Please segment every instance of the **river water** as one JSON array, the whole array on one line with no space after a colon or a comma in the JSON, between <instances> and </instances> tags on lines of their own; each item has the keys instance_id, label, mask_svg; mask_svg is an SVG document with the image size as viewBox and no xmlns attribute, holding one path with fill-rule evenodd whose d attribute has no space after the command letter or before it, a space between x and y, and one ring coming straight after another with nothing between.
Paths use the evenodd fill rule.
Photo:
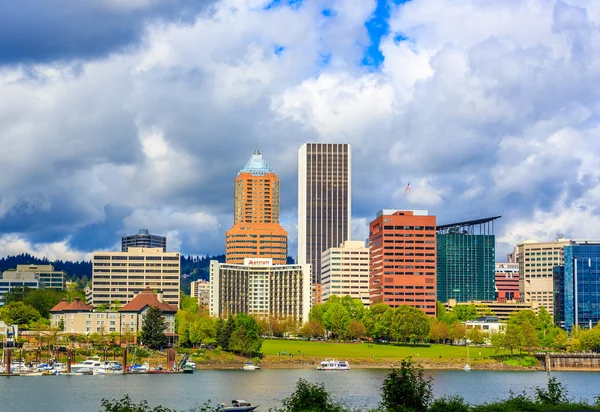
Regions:
<instances>
[{"instance_id":1,"label":"river water","mask_svg":"<svg viewBox=\"0 0 600 412\"><path fill-rule=\"evenodd\" d=\"M100 411L102 398L114 399L127 394L136 402L146 399L151 406L157 405L184 410L211 400L215 403L240 398L260 405L259 411L266 411L270 407L281 405L280 401L294 390L295 384L299 378L322 383L334 398L355 409L365 410L376 407L380 399L379 392L387 370L354 369L350 371L326 372L311 370L262 370L258 371L200 370L191 375L178 374L172 375L61 376L17 377L0 377L0 410L4 411L65 412ZM473 404L507 398L510 391L532 393L535 386L546 386L547 374L542 372L474 371L424 371L434 379L434 391L436 395L460 395ZM568 388L571 397L590 401L600 394L600 372L554 372L554 376Z\"/></svg>"}]
</instances>

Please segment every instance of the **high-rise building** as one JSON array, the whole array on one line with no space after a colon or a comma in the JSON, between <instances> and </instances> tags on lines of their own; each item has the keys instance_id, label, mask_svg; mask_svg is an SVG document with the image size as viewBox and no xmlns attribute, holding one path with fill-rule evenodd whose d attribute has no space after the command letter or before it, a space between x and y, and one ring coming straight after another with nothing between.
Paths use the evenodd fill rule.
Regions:
<instances>
[{"instance_id":1,"label":"high-rise building","mask_svg":"<svg viewBox=\"0 0 600 412\"><path fill-rule=\"evenodd\" d=\"M574 241L569 245L564 246L564 266L554 267L554 320L556 324L570 331L574 327L586 328L593 327L599 323L600 319L600 241Z\"/></svg>"},{"instance_id":2,"label":"high-rise building","mask_svg":"<svg viewBox=\"0 0 600 412\"><path fill-rule=\"evenodd\" d=\"M140 229L138 234L131 235L127 235L122 237L122 252L127 252L129 247L157 248L161 248L166 253L167 241L166 236L153 235L149 233L148 229Z\"/></svg>"},{"instance_id":3,"label":"high-rise building","mask_svg":"<svg viewBox=\"0 0 600 412\"><path fill-rule=\"evenodd\" d=\"M212 316L220 317L244 313L265 317L290 318L298 322L307 322L311 303L310 265L273 265L273 260L269 258L262 258L258 259L246 258L243 264L224 264L212 260L210 264L210 312Z\"/></svg>"},{"instance_id":4,"label":"high-rise building","mask_svg":"<svg viewBox=\"0 0 600 412\"><path fill-rule=\"evenodd\" d=\"M370 246L370 304L383 303L393 307L408 305L422 309L427 315L436 316L436 217L429 215L427 211L417 210L409 211L381 210L370 224L369 242Z\"/></svg>"},{"instance_id":5,"label":"high-rise building","mask_svg":"<svg viewBox=\"0 0 600 412\"><path fill-rule=\"evenodd\" d=\"M179 308L180 298L180 254L176 252L165 252L160 248L152 248L130 247L127 252L93 252L92 297L91 301L94 306L103 305L111 308L117 300L121 305L125 305L129 302L138 294L147 287L153 290L161 290L165 302Z\"/></svg>"},{"instance_id":6,"label":"high-rise building","mask_svg":"<svg viewBox=\"0 0 600 412\"><path fill-rule=\"evenodd\" d=\"M322 252L331 247L336 247L345 241L350 239L351 223L351 144L309 143L301 146L299 150L298 182L298 264L312 264L312 284L321 284L320 260Z\"/></svg>"},{"instance_id":7,"label":"high-rise building","mask_svg":"<svg viewBox=\"0 0 600 412\"><path fill-rule=\"evenodd\" d=\"M540 306L544 306L552 314L554 313L553 302L554 289L553 276L555 267L564 265L564 247L570 244L570 240L566 239L559 239L551 242L537 242L533 240L527 240L518 244L519 282L519 286L520 298L525 302L537 301Z\"/></svg>"},{"instance_id":8,"label":"high-rise building","mask_svg":"<svg viewBox=\"0 0 600 412\"><path fill-rule=\"evenodd\" d=\"M437 226L437 299L442 302L446 302L450 299L454 299L459 302L475 301L490 301L496 299L495 284L495 248L494 221L501 216Z\"/></svg>"},{"instance_id":9,"label":"high-rise building","mask_svg":"<svg viewBox=\"0 0 600 412\"><path fill-rule=\"evenodd\" d=\"M271 258L275 264L287 264L287 233L279 223L280 203L280 188L279 179L258 150L256 150L246 165L239 173L235 181L234 225L226 234L226 262L233 264L242 264L245 258Z\"/></svg>"},{"instance_id":10,"label":"high-rise building","mask_svg":"<svg viewBox=\"0 0 600 412\"><path fill-rule=\"evenodd\" d=\"M321 262L322 286L322 302L326 302L332 294L340 297L347 296L361 300L366 307L370 306L369 281L369 248L365 246L365 242L361 241L345 241L337 247L328 249L323 252Z\"/></svg>"},{"instance_id":11,"label":"high-rise building","mask_svg":"<svg viewBox=\"0 0 600 412\"><path fill-rule=\"evenodd\" d=\"M519 267L518 263L513 263L497 262L495 265L495 274L496 300L499 302L511 301L520 299L519 288Z\"/></svg>"}]
</instances>

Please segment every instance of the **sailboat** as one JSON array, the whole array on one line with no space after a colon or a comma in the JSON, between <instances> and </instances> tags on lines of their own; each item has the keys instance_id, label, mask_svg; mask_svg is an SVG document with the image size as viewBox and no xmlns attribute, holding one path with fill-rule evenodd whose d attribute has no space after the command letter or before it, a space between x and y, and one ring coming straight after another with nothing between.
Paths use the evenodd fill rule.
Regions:
<instances>
[{"instance_id":1,"label":"sailboat","mask_svg":"<svg viewBox=\"0 0 600 412\"><path fill-rule=\"evenodd\" d=\"M470 371L471 369L470 363L469 350L469 346L468 342L466 342L467 348L467 363L463 369L466 371Z\"/></svg>"}]
</instances>

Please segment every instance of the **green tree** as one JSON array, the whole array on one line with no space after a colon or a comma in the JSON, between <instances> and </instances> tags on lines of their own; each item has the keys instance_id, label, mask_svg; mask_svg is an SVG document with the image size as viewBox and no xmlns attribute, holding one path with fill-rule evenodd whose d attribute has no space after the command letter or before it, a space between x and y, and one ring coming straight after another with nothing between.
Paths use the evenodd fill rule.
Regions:
<instances>
[{"instance_id":1,"label":"green tree","mask_svg":"<svg viewBox=\"0 0 600 412\"><path fill-rule=\"evenodd\" d=\"M362 319L364 312L364 305L361 299L355 299L348 295L346 295L341 299L341 303L347 311L351 319L360 320Z\"/></svg>"},{"instance_id":2,"label":"green tree","mask_svg":"<svg viewBox=\"0 0 600 412\"><path fill-rule=\"evenodd\" d=\"M405 341L410 340L414 342L416 340L424 340L429 333L430 327L429 319L425 313L419 309L408 305L402 305L394 310L390 327L390 336L396 341ZM417 339L410 339L412 334Z\"/></svg>"},{"instance_id":3,"label":"green tree","mask_svg":"<svg viewBox=\"0 0 600 412\"><path fill-rule=\"evenodd\" d=\"M441 302L440 301L436 301L436 317L439 319L444 318L447 312L445 305Z\"/></svg>"},{"instance_id":4,"label":"green tree","mask_svg":"<svg viewBox=\"0 0 600 412\"><path fill-rule=\"evenodd\" d=\"M600 352L600 325L597 326L589 330L581 331L579 339L582 349L591 351Z\"/></svg>"},{"instance_id":5,"label":"green tree","mask_svg":"<svg viewBox=\"0 0 600 412\"><path fill-rule=\"evenodd\" d=\"M147 310L141 331L141 339L143 344L153 349L159 349L165 347L168 343L168 338L164 333L167 328L166 320L158 307L151 306Z\"/></svg>"},{"instance_id":6,"label":"green tree","mask_svg":"<svg viewBox=\"0 0 600 412\"><path fill-rule=\"evenodd\" d=\"M51 289L43 290L45 289L29 289L25 294L22 301L27 304L35 308L39 312L42 317L46 318L50 318L50 311L55 305L59 303L62 297L60 293L55 290Z\"/></svg>"},{"instance_id":7,"label":"green tree","mask_svg":"<svg viewBox=\"0 0 600 412\"><path fill-rule=\"evenodd\" d=\"M0 308L0 319L4 321L7 324L27 325L32 322L40 320L41 316L38 310L20 301L14 301L7 304Z\"/></svg>"},{"instance_id":8,"label":"green tree","mask_svg":"<svg viewBox=\"0 0 600 412\"><path fill-rule=\"evenodd\" d=\"M299 379L296 385L296 390L288 397L283 400L283 408L276 411L279 412L343 412L348 411L343 406L333 401L322 384L313 384L303 379Z\"/></svg>"},{"instance_id":9,"label":"green tree","mask_svg":"<svg viewBox=\"0 0 600 412\"><path fill-rule=\"evenodd\" d=\"M229 350L242 352L251 356L254 354L260 353L262 346L262 340L260 337L260 329L258 324L253 317L243 313L239 313L235 318L235 328L230 337L229 342Z\"/></svg>"},{"instance_id":10,"label":"green tree","mask_svg":"<svg viewBox=\"0 0 600 412\"><path fill-rule=\"evenodd\" d=\"M437 319L432 319L430 329L430 338L435 342L440 343L440 342L445 344L450 337L450 327L445 323Z\"/></svg>"},{"instance_id":11,"label":"green tree","mask_svg":"<svg viewBox=\"0 0 600 412\"><path fill-rule=\"evenodd\" d=\"M217 320L216 332L217 332L216 336L217 344L224 350L229 350L229 345L231 336L235 329L235 318L231 315L226 322L221 319Z\"/></svg>"},{"instance_id":12,"label":"green tree","mask_svg":"<svg viewBox=\"0 0 600 412\"><path fill-rule=\"evenodd\" d=\"M477 309L476 305L472 304L468 305L461 304L454 306L453 311L459 321L463 321L472 320L476 319L478 316Z\"/></svg>"},{"instance_id":13,"label":"green tree","mask_svg":"<svg viewBox=\"0 0 600 412\"><path fill-rule=\"evenodd\" d=\"M64 320L61 318L59 321L57 326L59 331L64 331Z\"/></svg>"},{"instance_id":14,"label":"green tree","mask_svg":"<svg viewBox=\"0 0 600 412\"><path fill-rule=\"evenodd\" d=\"M482 344L485 342L485 338L481 330L482 329L474 328L470 330L469 329L467 336L471 343L478 344Z\"/></svg>"},{"instance_id":15,"label":"green tree","mask_svg":"<svg viewBox=\"0 0 600 412\"><path fill-rule=\"evenodd\" d=\"M389 331L393 310L387 305L381 303L372 305L368 310L366 310L363 316L363 321L369 335L374 339L385 338L389 336Z\"/></svg>"},{"instance_id":16,"label":"green tree","mask_svg":"<svg viewBox=\"0 0 600 412\"><path fill-rule=\"evenodd\" d=\"M315 320L310 320L304 324L300 330L300 335L308 339L313 338L323 337L325 330L324 326L319 322Z\"/></svg>"},{"instance_id":17,"label":"green tree","mask_svg":"<svg viewBox=\"0 0 600 412\"><path fill-rule=\"evenodd\" d=\"M527 350L529 354L531 350L539 347L539 337L538 333L535 328L531 322L527 320L520 326L522 335L523 345Z\"/></svg>"},{"instance_id":18,"label":"green tree","mask_svg":"<svg viewBox=\"0 0 600 412\"><path fill-rule=\"evenodd\" d=\"M326 311L323 318L324 322L324 326L337 338L344 338L346 331L346 329L350 321L350 316L348 312L344 306L340 303L333 303Z\"/></svg>"},{"instance_id":19,"label":"green tree","mask_svg":"<svg viewBox=\"0 0 600 412\"><path fill-rule=\"evenodd\" d=\"M467 331L465 325L461 323L463 322L457 321L451 325L450 330L450 337L453 342L456 341L460 341L466 338Z\"/></svg>"},{"instance_id":20,"label":"green tree","mask_svg":"<svg viewBox=\"0 0 600 412\"><path fill-rule=\"evenodd\" d=\"M352 319L349 323L347 329L347 335L350 339L363 338L367 333L366 329L362 321L360 320Z\"/></svg>"},{"instance_id":21,"label":"green tree","mask_svg":"<svg viewBox=\"0 0 600 412\"><path fill-rule=\"evenodd\" d=\"M111 310L115 312L117 312L121 309L122 305L121 301L117 299L115 299L112 306Z\"/></svg>"},{"instance_id":22,"label":"green tree","mask_svg":"<svg viewBox=\"0 0 600 412\"><path fill-rule=\"evenodd\" d=\"M431 377L425 378L422 367L416 366L410 357L401 361L400 368L392 370L385 379L382 386L382 400L380 406L381 410L388 412L405 411L426 412L433 399L432 381Z\"/></svg>"},{"instance_id":23,"label":"green tree","mask_svg":"<svg viewBox=\"0 0 600 412\"><path fill-rule=\"evenodd\" d=\"M324 325L324 316L326 307L322 304L314 304L316 305L312 306L309 312L309 320L314 320L319 322Z\"/></svg>"},{"instance_id":24,"label":"green tree","mask_svg":"<svg viewBox=\"0 0 600 412\"><path fill-rule=\"evenodd\" d=\"M196 345L203 343L207 343L211 339L213 339L216 335L215 327L215 323L212 318L204 316L197 319L193 323L190 328L190 338L191 344Z\"/></svg>"},{"instance_id":25,"label":"green tree","mask_svg":"<svg viewBox=\"0 0 600 412\"><path fill-rule=\"evenodd\" d=\"M515 349L519 349L520 350L523 346L523 335L521 326L511 323L509 323L503 336L502 343L503 347L510 350L512 355Z\"/></svg>"}]
</instances>

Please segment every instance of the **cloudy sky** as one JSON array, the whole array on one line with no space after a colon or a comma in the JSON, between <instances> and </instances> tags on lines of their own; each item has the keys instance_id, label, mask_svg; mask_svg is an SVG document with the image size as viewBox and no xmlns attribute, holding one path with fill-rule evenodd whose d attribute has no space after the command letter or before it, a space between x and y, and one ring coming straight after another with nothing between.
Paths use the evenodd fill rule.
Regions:
<instances>
[{"instance_id":1,"label":"cloudy sky","mask_svg":"<svg viewBox=\"0 0 600 412\"><path fill-rule=\"evenodd\" d=\"M290 254L296 256L297 192L297 150L303 142L350 142L353 146L353 238L366 238L368 223L380 208L430 209L441 224L499 214L503 217L496 226L498 255L504 254L517 242L526 238L553 239L559 232L571 237L600 238L599 182L600 4L597 0L459 0L415 0L411 1L365 0L26 0L0 2L0 256L28 252L55 258L79 259L95 250L116 249L121 235L146 227L155 233L168 235L170 248L188 254L215 254L224 252L224 234L233 221L233 181L257 145L281 179L282 224L290 232ZM412 194L405 198L404 187L411 181Z\"/></svg>"}]
</instances>

